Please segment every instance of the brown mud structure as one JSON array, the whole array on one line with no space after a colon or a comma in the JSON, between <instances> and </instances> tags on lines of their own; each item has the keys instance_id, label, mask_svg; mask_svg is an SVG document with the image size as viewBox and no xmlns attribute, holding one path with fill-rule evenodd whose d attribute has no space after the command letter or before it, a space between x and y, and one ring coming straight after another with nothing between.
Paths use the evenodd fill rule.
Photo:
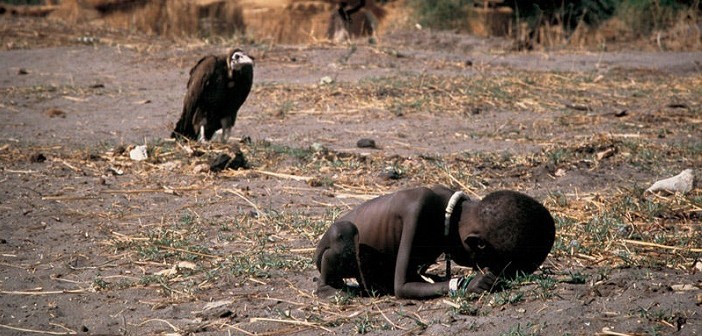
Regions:
<instances>
[{"instance_id":1,"label":"brown mud structure","mask_svg":"<svg viewBox=\"0 0 702 336\"><path fill-rule=\"evenodd\" d=\"M98 25L5 15L0 22L0 334L105 335L302 335L371 333L385 335L698 335L702 333L702 191L698 186L686 194L651 194L643 191L654 182L688 168L702 168L702 52L634 52L624 44L618 51L512 52L508 40L403 28L379 33L376 45L360 39L347 44L313 43L289 46L237 38L199 40L152 35ZM545 263L534 275L503 283L501 291L475 296L458 295L432 300L399 300L391 296L361 298L341 295L330 301L316 299L312 255L320 236L337 216L367 199L400 189L437 183L448 185L477 198L499 189L521 190L544 203L556 220L556 241ZM238 46L257 58L254 87L232 131L234 146L174 142L167 139L180 112L190 67L204 54L221 53ZM245 156L249 169L209 172L209 164L223 154ZM132 161L130 150L146 144L148 160ZM377 148L357 148L358 139L374 139ZM458 275L470 270L452 267Z\"/></svg>"}]
</instances>

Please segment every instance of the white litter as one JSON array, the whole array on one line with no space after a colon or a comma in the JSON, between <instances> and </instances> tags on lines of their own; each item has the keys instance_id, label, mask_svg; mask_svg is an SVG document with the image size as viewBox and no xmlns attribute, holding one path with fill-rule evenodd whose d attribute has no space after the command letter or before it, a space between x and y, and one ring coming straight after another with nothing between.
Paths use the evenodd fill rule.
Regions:
<instances>
[{"instance_id":1,"label":"white litter","mask_svg":"<svg viewBox=\"0 0 702 336\"><path fill-rule=\"evenodd\" d=\"M147 159L148 157L147 150L147 146L145 145L136 146L136 147L130 151L130 158L135 161L142 161Z\"/></svg>"},{"instance_id":2,"label":"white litter","mask_svg":"<svg viewBox=\"0 0 702 336\"><path fill-rule=\"evenodd\" d=\"M320 85L325 85L332 84L334 81L332 77L328 76L325 76L320 79Z\"/></svg>"},{"instance_id":3,"label":"white litter","mask_svg":"<svg viewBox=\"0 0 702 336\"><path fill-rule=\"evenodd\" d=\"M691 191L693 188L694 180L693 169L686 169L679 174L673 177L657 181L650 187L645 191L651 193L659 191L665 191L670 193L674 193L678 192L684 194Z\"/></svg>"}]
</instances>

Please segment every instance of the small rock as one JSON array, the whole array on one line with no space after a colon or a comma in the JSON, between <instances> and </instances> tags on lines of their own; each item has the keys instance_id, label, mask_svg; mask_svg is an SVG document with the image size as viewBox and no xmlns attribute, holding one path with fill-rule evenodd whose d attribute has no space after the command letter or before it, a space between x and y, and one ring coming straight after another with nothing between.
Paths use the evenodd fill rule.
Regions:
<instances>
[{"instance_id":1,"label":"small rock","mask_svg":"<svg viewBox=\"0 0 702 336\"><path fill-rule=\"evenodd\" d=\"M0 238L0 244L7 244L7 240L2 238Z\"/></svg>"},{"instance_id":2,"label":"small rock","mask_svg":"<svg viewBox=\"0 0 702 336\"><path fill-rule=\"evenodd\" d=\"M176 264L176 268L179 269L183 269L194 270L197 268L196 264L188 261L181 261Z\"/></svg>"},{"instance_id":3,"label":"small rock","mask_svg":"<svg viewBox=\"0 0 702 336\"><path fill-rule=\"evenodd\" d=\"M124 174L123 170L120 169L115 167L110 167L107 169L107 173L116 176L120 176Z\"/></svg>"},{"instance_id":4,"label":"small rock","mask_svg":"<svg viewBox=\"0 0 702 336\"><path fill-rule=\"evenodd\" d=\"M193 172L197 174L200 173L209 171L209 164L204 163L196 165L193 169Z\"/></svg>"},{"instance_id":5,"label":"small rock","mask_svg":"<svg viewBox=\"0 0 702 336\"><path fill-rule=\"evenodd\" d=\"M471 60L467 60L464 62L465 66L469 66L469 67L473 65L473 61Z\"/></svg>"},{"instance_id":6,"label":"small rock","mask_svg":"<svg viewBox=\"0 0 702 336\"><path fill-rule=\"evenodd\" d=\"M236 314L227 307L232 305L234 301L228 300L224 300L222 301L208 302L203 308L202 311L196 313L196 317L201 317L206 320L210 319L225 318L236 315Z\"/></svg>"},{"instance_id":7,"label":"small rock","mask_svg":"<svg viewBox=\"0 0 702 336\"><path fill-rule=\"evenodd\" d=\"M314 143L309 147L315 152L322 152L326 150L326 149L323 144L319 143Z\"/></svg>"},{"instance_id":8,"label":"small rock","mask_svg":"<svg viewBox=\"0 0 702 336\"><path fill-rule=\"evenodd\" d=\"M51 118L57 117L64 118L66 117L66 113L64 111L54 108L52 108L45 111L45 114Z\"/></svg>"},{"instance_id":9,"label":"small rock","mask_svg":"<svg viewBox=\"0 0 702 336\"><path fill-rule=\"evenodd\" d=\"M130 158L135 161L142 161L148 159L147 146L145 145L139 145L130 151Z\"/></svg>"},{"instance_id":10,"label":"small rock","mask_svg":"<svg viewBox=\"0 0 702 336\"><path fill-rule=\"evenodd\" d=\"M396 180L402 178L403 174L401 170L397 168L392 166L388 166L381 172L380 176L385 179L388 180Z\"/></svg>"},{"instance_id":11,"label":"small rock","mask_svg":"<svg viewBox=\"0 0 702 336\"><path fill-rule=\"evenodd\" d=\"M623 117L628 115L628 110L623 110L619 112L617 112L613 115L616 117Z\"/></svg>"},{"instance_id":12,"label":"small rock","mask_svg":"<svg viewBox=\"0 0 702 336\"><path fill-rule=\"evenodd\" d=\"M566 105L565 103L565 107L575 110L580 111L591 111L591 109L588 105L576 104L567 103Z\"/></svg>"},{"instance_id":13,"label":"small rock","mask_svg":"<svg viewBox=\"0 0 702 336\"><path fill-rule=\"evenodd\" d=\"M97 84L90 85L89 88L94 88L92 89L101 88L105 88L105 85L101 83L95 83Z\"/></svg>"},{"instance_id":14,"label":"small rock","mask_svg":"<svg viewBox=\"0 0 702 336\"><path fill-rule=\"evenodd\" d=\"M332 84L334 81L332 77L328 76L325 76L320 79L320 85L325 85Z\"/></svg>"},{"instance_id":15,"label":"small rock","mask_svg":"<svg viewBox=\"0 0 702 336\"><path fill-rule=\"evenodd\" d=\"M215 159L211 161L209 166L209 170L213 172L218 172L223 170L226 169L229 163L232 159L231 156L228 155L224 153L220 153Z\"/></svg>"},{"instance_id":16,"label":"small rock","mask_svg":"<svg viewBox=\"0 0 702 336\"><path fill-rule=\"evenodd\" d=\"M610 147L606 149L597 153L596 154L596 160L599 161L604 160L602 159L608 158L612 156L617 152L617 148L615 147Z\"/></svg>"},{"instance_id":17,"label":"small rock","mask_svg":"<svg viewBox=\"0 0 702 336\"><path fill-rule=\"evenodd\" d=\"M26 75L30 73L24 68L20 68L18 71L18 75Z\"/></svg>"},{"instance_id":18,"label":"small rock","mask_svg":"<svg viewBox=\"0 0 702 336\"><path fill-rule=\"evenodd\" d=\"M358 140L356 145L357 145L358 148L378 148L374 139L364 138Z\"/></svg>"},{"instance_id":19,"label":"small rock","mask_svg":"<svg viewBox=\"0 0 702 336\"><path fill-rule=\"evenodd\" d=\"M676 285L671 285L671 289L674 291L690 291L699 290L700 288L695 286L691 284L678 284Z\"/></svg>"},{"instance_id":20,"label":"small rock","mask_svg":"<svg viewBox=\"0 0 702 336\"><path fill-rule=\"evenodd\" d=\"M689 106L687 104L683 103L671 103L667 105L667 107L672 108L689 109Z\"/></svg>"},{"instance_id":21,"label":"small rock","mask_svg":"<svg viewBox=\"0 0 702 336\"><path fill-rule=\"evenodd\" d=\"M224 153L219 154L209 165L209 170L213 172L217 172L221 171L225 169L231 169L235 170L241 168L247 168L247 163L242 152L236 152L234 158Z\"/></svg>"},{"instance_id":22,"label":"small rock","mask_svg":"<svg viewBox=\"0 0 702 336\"><path fill-rule=\"evenodd\" d=\"M30 156L30 161L34 163L41 163L46 161L47 159L43 153L35 153Z\"/></svg>"},{"instance_id":23,"label":"small rock","mask_svg":"<svg viewBox=\"0 0 702 336\"><path fill-rule=\"evenodd\" d=\"M99 40L98 38L89 36L84 36L77 38L77 41L81 43L88 44L88 45L97 43Z\"/></svg>"},{"instance_id":24,"label":"small rock","mask_svg":"<svg viewBox=\"0 0 702 336\"><path fill-rule=\"evenodd\" d=\"M169 171L173 171L179 167L180 167L180 161L169 161L159 165L158 168L162 170Z\"/></svg>"},{"instance_id":25,"label":"small rock","mask_svg":"<svg viewBox=\"0 0 702 336\"><path fill-rule=\"evenodd\" d=\"M223 318L234 317L236 316L234 312L229 309L225 308L220 308L216 309L213 309L208 311L204 311L200 313L197 314L197 316L203 318L204 320L219 319Z\"/></svg>"}]
</instances>

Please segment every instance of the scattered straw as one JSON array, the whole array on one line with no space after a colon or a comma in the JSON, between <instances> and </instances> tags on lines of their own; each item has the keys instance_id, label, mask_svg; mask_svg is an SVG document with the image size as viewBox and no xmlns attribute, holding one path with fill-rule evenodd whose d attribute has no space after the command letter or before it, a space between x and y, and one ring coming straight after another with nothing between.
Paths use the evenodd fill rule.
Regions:
<instances>
[{"instance_id":1,"label":"scattered straw","mask_svg":"<svg viewBox=\"0 0 702 336\"><path fill-rule=\"evenodd\" d=\"M74 331L57 332L51 331L37 330L24 328L16 327L11 326L3 324L0 324L0 327L11 330L29 333L47 334L50 335L74 335L78 333Z\"/></svg>"},{"instance_id":2,"label":"scattered straw","mask_svg":"<svg viewBox=\"0 0 702 336\"><path fill-rule=\"evenodd\" d=\"M606 336L632 336L634 335L623 333L615 332L610 330L610 329L606 327L602 329L603 330L599 333L597 333L597 335Z\"/></svg>"},{"instance_id":3,"label":"scattered straw","mask_svg":"<svg viewBox=\"0 0 702 336\"><path fill-rule=\"evenodd\" d=\"M653 247L670 250L679 251L687 251L697 253L702 253L702 248L682 247L671 246L654 243L646 242L639 241L626 239L622 239L621 241L626 244L630 244L649 247Z\"/></svg>"},{"instance_id":4,"label":"scattered straw","mask_svg":"<svg viewBox=\"0 0 702 336\"><path fill-rule=\"evenodd\" d=\"M159 248L162 248L167 250L185 253L213 259L222 259L222 257L215 255L198 252L185 249L177 248L172 247L163 245L158 245Z\"/></svg>"},{"instance_id":5,"label":"scattered straw","mask_svg":"<svg viewBox=\"0 0 702 336\"><path fill-rule=\"evenodd\" d=\"M66 195L63 195L59 196L44 196L40 199L45 200L65 201L70 200L81 200L94 199L98 197L94 196L78 196Z\"/></svg>"},{"instance_id":6,"label":"scattered straw","mask_svg":"<svg viewBox=\"0 0 702 336\"><path fill-rule=\"evenodd\" d=\"M172 191L194 191L201 190L201 187L190 187L170 188L163 187L165 188L146 188L142 189L122 190L105 190L101 191L102 193L115 194L133 194L146 193L161 192L172 193Z\"/></svg>"},{"instance_id":7,"label":"scattered straw","mask_svg":"<svg viewBox=\"0 0 702 336\"><path fill-rule=\"evenodd\" d=\"M478 199L482 198L470 188L468 187L463 183L457 179L445 169L441 170L454 182L460 186L463 191L470 193L474 197Z\"/></svg>"},{"instance_id":8,"label":"scattered straw","mask_svg":"<svg viewBox=\"0 0 702 336\"><path fill-rule=\"evenodd\" d=\"M262 212L255 203L254 203L248 198L240 192L234 189L224 189L223 191L231 193L239 197L252 206L255 210L258 215L261 216L265 217L265 213Z\"/></svg>"},{"instance_id":9,"label":"scattered straw","mask_svg":"<svg viewBox=\"0 0 702 336\"><path fill-rule=\"evenodd\" d=\"M293 253L302 253L300 254L314 253L316 250L316 248L298 248L296 249L290 249L289 251Z\"/></svg>"},{"instance_id":10,"label":"scattered straw","mask_svg":"<svg viewBox=\"0 0 702 336\"><path fill-rule=\"evenodd\" d=\"M15 295L28 295L33 296L31 295L37 296L44 295L67 294L77 294L86 293L87 291L83 289L78 289L80 290L72 290L50 291L37 292L29 291L0 291L0 294Z\"/></svg>"},{"instance_id":11,"label":"scattered straw","mask_svg":"<svg viewBox=\"0 0 702 336\"><path fill-rule=\"evenodd\" d=\"M318 328L331 333L333 331L316 323L302 321L290 320L286 320L267 318L251 318L250 321L251 323L260 322L272 322L302 326Z\"/></svg>"},{"instance_id":12,"label":"scattered straw","mask_svg":"<svg viewBox=\"0 0 702 336\"><path fill-rule=\"evenodd\" d=\"M389 319L383 311L384 310L381 310L375 302L373 304L374 306L381 315L382 315L385 320L393 326L393 328L401 330L406 330L408 329L399 326Z\"/></svg>"},{"instance_id":13,"label":"scattered straw","mask_svg":"<svg viewBox=\"0 0 702 336\"><path fill-rule=\"evenodd\" d=\"M233 325L225 325L228 327L236 330L237 331L247 335L254 335L256 334L247 331L238 327L239 326Z\"/></svg>"},{"instance_id":14,"label":"scattered straw","mask_svg":"<svg viewBox=\"0 0 702 336\"><path fill-rule=\"evenodd\" d=\"M255 172L270 176L287 179L291 179L297 181L302 181L306 182L310 181L314 178L312 177L300 176L273 172L260 170L255 170Z\"/></svg>"},{"instance_id":15,"label":"scattered straw","mask_svg":"<svg viewBox=\"0 0 702 336\"><path fill-rule=\"evenodd\" d=\"M169 322L165 320L161 319L151 319L144 321L136 326L138 326L140 327L150 322L159 322L164 323L171 327L171 328L174 332L178 332L179 330L179 329Z\"/></svg>"}]
</instances>

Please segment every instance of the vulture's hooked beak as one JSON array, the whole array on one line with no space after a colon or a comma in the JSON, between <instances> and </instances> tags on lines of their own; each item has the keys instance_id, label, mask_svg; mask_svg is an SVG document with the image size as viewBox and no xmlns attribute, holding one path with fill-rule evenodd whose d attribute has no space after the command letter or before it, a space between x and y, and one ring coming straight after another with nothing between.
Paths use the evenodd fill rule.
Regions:
<instances>
[{"instance_id":1,"label":"vulture's hooked beak","mask_svg":"<svg viewBox=\"0 0 702 336\"><path fill-rule=\"evenodd\" d=\"M238 71L242 68L247 65L253 65L254 61L253 58L247 55L241 51L237 51L232 54L230 61L230 66L229 68L230 72L230 76L233 76L233 72Z\"/></svg>"}]
</instances>

